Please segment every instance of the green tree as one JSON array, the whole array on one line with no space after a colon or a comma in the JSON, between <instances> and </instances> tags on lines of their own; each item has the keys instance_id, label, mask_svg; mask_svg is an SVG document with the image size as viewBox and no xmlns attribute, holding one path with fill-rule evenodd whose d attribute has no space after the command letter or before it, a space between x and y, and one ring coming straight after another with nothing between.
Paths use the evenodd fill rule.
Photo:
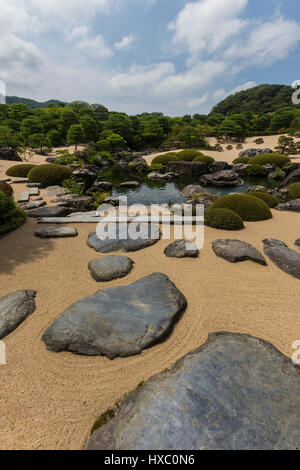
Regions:
<instances>
[{"instance_id":1,"label":"green tree","mask_svg":"<svg viewBox=\"0 0 300 470\"><path fill-rule=\"evenodd\" d=\"M88 115L85 115L80 118L80 124L82 127L84 131L85 136L85 140L86 142L97 141L98 135L98 127L96 122L92 117Z\"/></svg>"},{"instance_id":2,"label":"green tree","mask_svg":"<svg viewBox=\"0 0 300 470\"><path fill-rule=\"evenodd\" d=\"M205 140L201 137L200 133L194 127L190 126L185 126L177 136L180 142L182 142L183 146L186 148L206 148L206 144Z\"/></svg>"},{"instance_id":3,"label":"green tree","mask_svg":"<svg viewBox=\"0 0 300 470\"><path fill-rule=\"evenodd\" d=\"M75 144L75 149L77 149L78 145L78 144L83 143L85 138L84 133L84 131L81 125L75 124L73 124L69 129L68 133L67 134L67 139L68 143L73 144Z\"/></svg>"},{"instance_id":4,"label":"green tree","mask_svg":"<svg viewBox=\"0 0 300 470\"><path fill-rule=\"evenodd\" d=\"M17 141L16 136L12 130L7 126L0 126L0 145L7 147L16 147L17 145Z\"/></svg>"}]
</instances>

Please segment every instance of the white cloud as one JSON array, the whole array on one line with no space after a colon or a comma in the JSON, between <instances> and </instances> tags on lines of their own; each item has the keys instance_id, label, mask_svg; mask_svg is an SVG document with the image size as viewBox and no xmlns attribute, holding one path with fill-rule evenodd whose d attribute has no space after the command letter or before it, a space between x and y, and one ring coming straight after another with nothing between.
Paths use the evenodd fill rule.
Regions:
<instances>
[{"instance_id":1,"label":"white cloud","mask_svg":"<svg viewBox=\"0 0 300 470\"><path fill-rule=\"evenodd\" d=\"M162 63L154 64L147 66L143 67L139 66L132 66L128 73L124 73L113 76L109 82L110 88L114 91L123 92L127 91L135 93L138 91L144 91L149 90L149 86L159 85L160 81L165 77L167 77L174 73L174 66L171 62Z\"/></svg>"},{"instance_id":2,"label":"white cloud","mask_svg":"<svg viewBox=\"0 0 300 470\"><path fill-rule=\"evenodd\" d=\"M234 94L238 92L247 90L256 86L257 86L257 82L253 81L249 81L247 82L242 84L234 88L230 93L230 94Z\"/></svg>"},{"instance_id":3,"label":"white cloud","mask_svg":"<svg viewBox=\"0 0 300 470\"><path fill-rule=\"evenodd\" d=\"M89 36L89 28L85 26L74 27L69 35L68 40L74 42L76 48L83 53L91 57L100 59L109 57L113 55L113 53L109 46L107 46L103 37L100 33L96 36Z\"/></svg>"},{"instance_id":4,"label":"white cloud","mask_svg":"<svg viewBox=\"0 0 300 470\"><path fill-rule=\"evenodd\" d=\"M114 48L118 50L127 50L132 48L133 46L133 44L136 40L136 36L132 34L127 36L126 36L119 42L115 43Z\"/></svg>"}]
</instances>

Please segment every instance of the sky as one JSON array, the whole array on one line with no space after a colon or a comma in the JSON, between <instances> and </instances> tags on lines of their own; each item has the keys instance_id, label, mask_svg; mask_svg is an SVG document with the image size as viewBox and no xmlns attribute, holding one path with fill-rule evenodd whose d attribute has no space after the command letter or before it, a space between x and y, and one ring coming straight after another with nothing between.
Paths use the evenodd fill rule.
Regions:
<instances>
[{"instance_id":1,"label":"sky","mask_svg":"<svg viewBox=\"0 0 300 470\"><path fill-rule=\"evenodd\" d=\"M100 103L112 110L135 114L143 112L160 112L172 116L181 116L185 114L208 113L215 104L230 94L263 83L275 83L290 84L300 78L300 19L299 0L19 0L1 0L0 11L0 79L6 83L7 94L40 100L57 99L64 101L82 100L92 103Z\"/></svg>"}]
</instances>

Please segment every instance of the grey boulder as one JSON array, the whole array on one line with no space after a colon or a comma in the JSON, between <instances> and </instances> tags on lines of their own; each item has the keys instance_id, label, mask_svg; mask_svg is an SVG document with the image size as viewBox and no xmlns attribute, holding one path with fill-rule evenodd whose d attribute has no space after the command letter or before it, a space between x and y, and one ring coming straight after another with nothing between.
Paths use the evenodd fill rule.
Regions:
<instances>
[{"instance_id":1,"label":"grey boulder","mask_svg":"<svg viewBox=\"0 0 300 470\"><path fill-rule=\"evenodd\" d=\"M186 355L168 370L153 377L123 399L110 414L110 419L93 433L86 446L90 450L233 450L295 450L300 448L300 368L268 342L250 336L234 333L215 333L209 335L207 342L202 346Z\"/></svg>"},{"instance_id":2,"label":"grey boulder","mask_svg":"<svg viewBox=\"0 0 300 470\"><path fill-rule=\"evenodd\" d=\"M65 195L65 189L60 186L56 186L58 185L54 186L50 186L46 188L45 189L44 197L61 196Z\"/></svg>"},{"instance_id":3,"label":"grey boulder","mask_svg":"<svg viewBox=\"0 0 300 470\"><path fill-rule=\"evenodd\" d=\"M35 311L36 307L34 298L35 299L37 292L32 290L25 290L21 291L17 291L6 296L0 299L0 341L4 338L17 328L25 319Z\"/></svg>"},{"instance_id":4,"label":"grey boulder","mask_svg":"<svg viewBox=\"0 0 300 470\"><path fill-rule=\"evenodd\" d=\"M212 246L214 251L217 256L222 258L232 263L242 262L247 260L255 262L262 265L267 265L266 261L262 254L255 248L251 244L241 241L237 240L225 239L219 239L212 242Z\"/></svg>"},{"instance_id":5,"label":"grey boulder","mask_svg":"<svg viewBox=\"0 0 300 470\"><path fill-rule=\"evenodd\" d=\"M300 212L300 199L297 199L292 201L280 204L274 208L277 209L275 210L281 211Z\"/></svg>"},{"instance_id":6,"label":"grey boulder","mask_svg":"<svg viewBox=\"0 0 300 470\"><path fill-rule=\"evenodd\" d=\"M167 257L174 258L195 258L199 257L199 251L195 243L190 242L183 240L178 240L168 245L164 251L164 252Z\"/></svg>"},{"instance_id":7,"label":"grey boulder","mask_svg":"<svg viewBox=\"0 0 300 470\"><path fill-rule=\"evenodd\" d=\"M279 240L273 239L263 239L264 247L264 252L275 265L280 269L286 273L297 279L300 279L300 253L296 252L295 250L289 249L287 245L283 242Z\"/></svg>"},{"instance_id":8,"label":"grey boulder","mask_svg":"<svg viewBox=\"0 0 300 470\"><path fill-rule=\"evenodd\" d=\"M129 181L127 182L122 183L121 182L120 187L127 188L136 188L140 186L140 183L137 181Z\"/></svg>"},{"instance_id":9,"label":"grey boulder","mask_svg":"<svg viewBox=\"0 0 300 470\"><path fill-rule=\"evenodd\" d=\"M140 250L153 245L160 239L161 235L158 225L153 225L152 228L153 233L151 233L151 226L147 224L130 223L131 228L137 227L136 228L140 227L142 238L133 239L129 236L127 228L125 228L126 233L122 234L122 230L118 224L116 227L116 232L112 234L112 238L100 239L95 232L90 233L88 239L87 244L97 252L103 253L107 253L115 251L119 251L132 252Z\"/></svg>"},{"instance_id":10,"label":"grey boulder","mask_svg":"<svg viewBox=\"0 0 300 470\"><path fill-rule=\"evenodd\" d=\"M25 204L20 204L19 207L23 210L30 210L35 209L46 206L46 202L44 201L32 201L34 202L23 203Z\"/></svg>"},{"instance_id":11,"label":"grey boulder","mask_svg":"<svg viewBox=\"0 0 300 470\"><path fill-rule=\"evenodd\" d=\"M39 238L45 239L54 238L65 238L76 237L78 234L77 230L71 227L67 226L47 226L45 227L40 228L35 232L35 236Z\"/></svg>"},{"instance_id":12,"label":"grey boulder","mask_svg":"<svg viewBox=\"0 0 300 470\"><path fill-rule=\"evenodd\" d=\"M70 209L68 208L56 206L52 206L50 207L44 207L32 210L28 213L29 218L30 217L36 218L49 217L64 217L70 214Z\"/></svg>"},{"instance_id":13,"label":"grey boulder","mask_svg":"<svg viewBox=\"0 0 300 470\"><path fill-rule=\"evenodd\" d=\"M300 168L297 168L297 169L290 173L285 180L281 183L279 187L282 188L286 187L292 184L300 182Z\"/></svg>"},{"instance_id":14,"label":"grey boulder","mask_svg":"<svg viewBox=\"0 0 300 470\"><path fill-rule=\"evenodd\" d=\"M190 197L204 193L205 193L204 189L199 185L189 185L181 191L181 194L185 197L190 198Z\"/></svg>"},{"instance_id":15,"label":"grey boulder","mask_svg":"<svg viewBox=\"0 0 300 470\"><path fill-rule=\"evenodd\" d=\"M200 183L208 185L213 185L222 187L233 186L240 186L244 185L244 182L237 173L232 170L223 170L225 171L221 171L211 174L207 174L201 177L200 179Z\"/></svg>"},{"instance_id":16,"label":"grey boulder","mask_svg":"<svg viewBox=\"0 0 300 470\"><path fill-rule=\"evenodd\" d=\"M103 289L92 296L83 299L73 304L47 329L42 338L49 350L57 352L64 351L70 351L77 354L92 356L104 355L111 359L118 357L127 357L140 354L143 349L148 348L170 335L175 324L186 309L187 303L185 298L168 277L160 273L155 273L128 286Z\"/></svg>"},{"instance_id":17,"label":"grey boulder","mask_svg":"<svg viewBox=\"0 0 300 470\"><path fill-rule=\"evenodd\" d=\"M124 277L132 270L134 263L130 258L124 256L116 255L105 256L105 257L92 260L89 264L88 267L94 280L98 282L107 282L115 279Z\"/></svg>"},{"instance_id":18,"label":"grey boulder","mask_svg":"<svg viewBox=\"0 0 300 470\"><path fill-rule=\"evenodd\" d=\"M300 247L300 238L298 238L295 243L295 245Z\"/></svg>"}]
</instances>

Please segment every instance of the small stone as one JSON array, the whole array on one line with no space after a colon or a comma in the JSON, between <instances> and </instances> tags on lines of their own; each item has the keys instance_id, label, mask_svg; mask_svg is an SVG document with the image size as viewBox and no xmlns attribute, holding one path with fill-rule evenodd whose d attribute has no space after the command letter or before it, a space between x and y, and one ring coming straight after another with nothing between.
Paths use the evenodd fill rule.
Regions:
<instances>
[{"instance_id":1,"label":"small stone","mask_svg":"<svg viewBox=\"0 0 300 470\"><path fill-rule=\"evenodd\" d=\"M30 188L29 191L29 195L32 196L39 196L40 192L39 188Z\"/></svg>"},{"instance_id":2,"label":"small stone","mask_svg":"<svg viewBox=\"0 0 300 470\"><path fill-rule=\"evenodd\" d=\"M195 243L190 242L183 240L178 240L166 247L165 251L164 252L167 257L176 258L195 258L199 257L199 251Z\"/></svg>"},{"instance_id":3,"label":"small stone","mask_svg":"<svg viewBox=\"0 0 300 470\"><path fill-rule=\"evenodd\" d=\"M259 251L250 244L242 241L236 240L224 239L220 239L212 242L212 246L214 251L217 256L222 258L232 263L242 262L249 260L265 266L267 265L266 261Z\"/></svg>"},{"instance_id":4,"label":"small stone","mask_svg":"<svg viewBox=\"0 0 300 470\"><path fill-rule=\"evenodd\" d=\"M40 183L27 183L26 187L27 186L29 188L42 188L43 185Z\"/></svg>"},{"instance_id":5,"label":"small stone","mask_svg":"<svg viewBox=\"0 0 300 470\"><path fill-rule=\"evenodd\" d=\"M40 228L35 232L35 236L39 238L47 239L52 238L67 238L79 236L77 230L71 227L67 226L47 226L49 227L44 227Z\"/></svg>"},{"instance_id":6,"label":"small stone","mask_svg":"<svg viewBox=\"0 0 300 470\"><path fill-rule=\"evenodd\" d=\"M98 282L107 282L115 279L124 277L132 270L134 263L130 258L123 256L115 255L107 256L93 260L89 263L88 267L94 280Z\"/></svg>"},{"instance_id":7,"label":"small stone","mask_svg":"<svg viewBox=\"0 0 300 470\"><path fill-rule=\"evenodd\" d=\"M29 180L28 178L22 178L14 180L10 183L13 184L26 184L30 181Z\"/></svg>"},{"instance_id":8,"label":"small stone","mask_svg":"<svg viewBox=\"0 0 300 470\"><path fill-rule=\"evenodd\" d=\"M120 187L128 188L132 188L139 187L140 185L140 183L136 181L131 181L129 182L125 182L121 184L120 183Z\"/></svg>"}]
</instances>

